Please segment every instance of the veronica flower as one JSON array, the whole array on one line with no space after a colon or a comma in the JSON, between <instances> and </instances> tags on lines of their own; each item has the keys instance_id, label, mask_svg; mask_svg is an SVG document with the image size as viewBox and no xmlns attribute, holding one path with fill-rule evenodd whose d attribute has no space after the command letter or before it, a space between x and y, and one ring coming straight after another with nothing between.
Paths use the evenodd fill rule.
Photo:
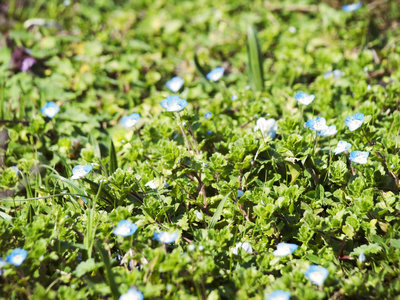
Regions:
<instances>
[{"instance_id":1,"label":"veronica flower","mask_svg":"<svg viewBox=\"0 0 400 300\"><path fill-rule=\"evenodd\" d=\"M243 196L244 195L244 191L240 189L238 189L237 192L237 197L239 198Z\"/></svg>"},{"instance_id":2,"label":"veronica flower","mask_svg":"<svg viewBox=\"0 0 400 300\"><path fill-rule=\"evenodd\" d=\"M15 266L20 266L23 262L27 256L28 252L27 251L23 249L18 248L14 250L7 256L6 261L11 264Z\"/></svg>"},{"instance_id":3,"label":"veronica flower","mask_svg":"<svg viewBox=\"0 0 400 300\"><path fill-rule=\"evenodd\" d=\"M288 31L291 33L296 33L297 29L295 27L291 26L288 28Z\"/></svg>"},{"instance_id":4,"label":"veronica flower","mask_svg":"<svg viewBox=\"0 0 400 300\"><path fill-rule=\"evenodd\" d=\"M198 220L202 220L203 219L203 215L200 211L196 211L194 212L196 217Z\"/></svg>"},{"instance_id":5,"label":"veronica flower","mask_svg":"<svg viewBox=\"0 0 400 300\"><path fill-rule=\"evenodd\" d=\"M272 292L265 300L289 300L291 295L289 292L281 290L276 290Z\"/></svg>"},{"instance_id":6,"label":"veronica flower","mask_svg":"<svg viewBox=\"0 0 400 300\"><path fill-rule=\"evenodd\" d=\"M25 58L22 62L20 69L22 72L26 72L35 64L36 60L32 57L27 57L29 58Z\"/></svg>"},{"instance_id":7,"label":"veronica flower","mask_svg":"<svg viewBox=\"0 0 400 300\"><path fill-rule=\"evenodd\" d=\"M339 141L335 149L334 148L335 155L339 154L350 149L352 145L349 143L345 141L341 141L343 140Z\"/></svg>"},{"instance_id":8,"label":"veronica flower","mask_svg":"<svg viewBox=\"0 0 400 300\"><path fill-rule=\"evenodd\" d=\"M138 228L136 224L133 223L129 220L121 220L113 231L114 234L119 236L126 237L131 235L135 233Z\"/></svg>"},{"instance_id":9,"label":"veronica flower","mask_svg":"<svg viewBox=\"0 0 400 300\"><path fill-rule=\"evenodd\" d=\"M261 131L264 138L270 137L273 139L276 135L277 127L277 123L275 119L271 119L259 118L256 123L256 126L254 127L254 131L260 130Z\"/></svg>"},{"instance_id":10,"label":"veronica flower","mask_svg":"<svg viewBox=\"0 0 400 300\"><path fill-rule=\"evenodd\" d=\"M317 118L310 120L309 120L304 124L307 126L311 129L317 131L325 130L328 129L328 125L327 127L325 118L321 117L317 117Z\"/></svg>"},{"instance_id":11,"label":"veronica flower","mask_svg":"<svg viewBox=\"0 0 400 300\"><path fill-rule=\"evenodd\" d=\"M131 115L123 117L121 120L121 122L124 128L129 128L135 126L140 119L141 118L139 113L132 113Z\"/></svg>"},{"instance_id":12,"label":"veronica flower","mask_svg":"<svg viewBox=\"0 0 400 300\"><path fill-rule=\"evenodd\" d=\"M306 93L302 92L298 92L294 97L298 103L305 105L308 105L314 100L315 96L316 95L309 95Z\"/></svg>"},{"instance_id":13,"label":"veronica flower","mask_svg":"<svg viewBox=\"0 0 400 300\"><path fill-rule=\"evenodd\" d=\"M311 265L304 274L308 280L319 286L322 286L325 280L328 276L329 275L329 271L325 268L320 266L315 265Z\"/></svg>"},{"instance_id":14,"label":"veronica flower","mask_svg":"<svg viewBox=\"0 0 400 300\"><path fill-rule=\"evenodd\" d=\"M194 251L195 249L195 245L194 244L190 244L188 247L189 252L190 251Z\"/></svg>"},{"instance_id":15,"label":"veronica flower","mask_svg":"<svg viewBox=\"0 0 400 300\"><path fill-rule=\"evenodd\" d=\"M158 188L156 186L154 180L150 180L152 181L148 181L145 185L145 187L148 187L154 190Z\"/></svg>"},{"instance_id":16,"label":"veronica flower","mask_svg":"<svg viewBox=\"0 0 400 300\"><path fill-rule=\"evenodd\" d=\"M350 131L354 131L360 127L363 123L365 118L363 113L357 113L352 116L348 116L345 121L345 125L348 126L348 127Z\"/></svg>"},{"instance_id":17,"label":"veronica flower","mask_svg":"<svg viewBox=\"0 0 400 300\"><path fill-rule=\"evenodd\" d=\"M47 102L41 109L41 113L45 115L50 118L52 118L59 112L60 108L56 103L52 102Z\"/></svg>"},{"instance_id":18,"label":"veronica flower","mask_svg":"<svg viewBox=\"0 0 400 300\"><path fill-rule=\"evenodd\" d=\"M212 113L210 112L206 112L208 113L205 113L204 117L207 119L210 119L212 115Z\"/></svg>"},{"instance_id":19,"label":"veronica flower","mask_svg":"<svg viewBox=\"0 0 400 300\"><path fill-rule=\"evenodd\" d=\"M218 67L214 69L207 74L206 77L208 79L215 82L217 81L223 76L225 69L221 67Z\"/></svg>"},{"instance_id":20,"label":"veronica flower","mask_svg":"<svg viewBox=\"0 0 400 300\"><path fill-rule=\"evenodd\" d=\"M154 232L154 238L160 242L165 244L169 244L175 242L178 237L178 233L177 232L173 232L171 233L164 231L159 232L161 233Z\"/></svg>"},{"instance_id":21,"label":"veronica flower","mask_svg":"<svg viewBox=\"0 0 400 300\"><path fill-rule=\"evenodd\" d=\"M326 78L326 79L332 76L335 78L333 79L338 79L344 75L344 72L341 71L337 69L333 70L335 71L329 71L324 73L324 78Z\"/></svg>"},{"instance_id":22,"label":"veronica flower","mask_svg":"<svg viewBox=\"0 0 400 300\"><path fill-rule=\"evenodd\" d=\"M364 263L366 259L364 252L361 252L358 258L358 260L360 263Z\"/></svg>"},{"instance_id":23,"label":"veronica flower","mask_svg":"<svg viewBox=\"0 0 400 300\"><path fill-rule=\"evenodd\" d=\"M290 243L279 243L277 244L277 248L274 252L273 250L273 255L277 257L282 257L287 256L291 254L298 249L298 245Z\"/></svg>"},{"instance_id":24,"label":"veronica flower","mask_svg":"<svg viewBox=\"0 0 400 300\"><path fill-rule=\"evenodd\" d=\"M336 126L334 125L332 125L327 128L323 130L322 130L318 133L317 134L321 136L326 137L331 136L337 133Z\"/></svg>"},{"instance_id":25,"label":"veronica flower","mask_svg":"<svg viewBox=\"0 0 400 300\"><path fill-rule=\"evenodd\" d=\"M175 95L173 95L166 98L160 102L161 106L165 108L167 112L176 112L180 111L186 107L187 105L187 101Z\"/></svg>"},{"instance_id":26,"label":"veronica flower","mask_svg":"<svg viewBox=\"0 0 400 300\"><path fill-rule=\"evenodd\" d=\"M19 175L20 172L18 168L19 167L13 166L10 167L15 171L16 175Z\"/></svg>"},{"instance_id":27,"label":"veronica flower","mask_svg":"<svg viewBox=\"0 0 400 300\"><path fill-rule=\"evenodd\" d=\"M173 92L178 92L183 85L185 80L179 77L174 77L165 83L166 87L172 91Z\"/></svg>"},{"instance_id":28,"label":"veronica flower","mask_svg":"<svg viewBox=\"0 0 400 300\"><path fill-rule=\"evenodd\" d=\"M360 2L351 4L347 5L343 5L342 7L342 10L345 12L353 12L359 9L360 7L361 9L362 3Z\"/></svg>"},{"instance_id":29,"label":"veronica flower","mask_svg":"<svg viewBox=\"0 0 400 300\"><path fill-rule=\"evenodd\" d=\"M79 165L75 166L72 170L73 176L72 174L71 179L79 179L85 177L93 168L94 167L90 164L86 165Z\"/></svg>"},{"instance_id":30,"label":"veronica flower","mask_svg":"<svg viewBox=\"0 0 400 300\"><path fill-rule=\"evenodd\" d=\"M214 133L210 130L208 130L207 133L208 135L212 135L210 134Z\"/></svg>"},{"instance_id":31,"label":"veronica flower","mask_svg":"<svg viewBox=\"0 0 400 300\"><path fill-rule=\"evenodd\" d=\"M236 255L238 255L239 248L241 248L247 253L252 254L253 252L251 245L247 242L241 243L243 242L240 242L236 244L234 248L232 248L232 253Z\"/></svg>"},{"instance_id":32,"label":"veronica flower","mask_svg":"<svg viewBox=\"0 0 400 300\"><path fill-rule=\"evenodd\" d=\"M367 151L360 151L356 150L351 152L349 157L350 161L361 164L365 164L367 163L367 159L369 155L369 152Z\"/></svg>"},{"instance_id":33,"label":"veronica flower","mask_svg":"<svg viewBox=\"0 0 400 300\"><path fill-rule=\"evenodd\" d=\"M143 300L144 298L142 293L138 290L134 288L130 288L127 292L127 293L121 295L119 299L120 300Z\"/></svg>"},{"instance_id":34,"label":"veronica flower","mask_svg":"<svg viewBox=\"0 0 400 300\"><path fill-rule=\"evenodd\" d=\"M236 101L238 98L239 97L235 94L231 96L231 100L233 101Z\"/></svg>"}]
</instances>

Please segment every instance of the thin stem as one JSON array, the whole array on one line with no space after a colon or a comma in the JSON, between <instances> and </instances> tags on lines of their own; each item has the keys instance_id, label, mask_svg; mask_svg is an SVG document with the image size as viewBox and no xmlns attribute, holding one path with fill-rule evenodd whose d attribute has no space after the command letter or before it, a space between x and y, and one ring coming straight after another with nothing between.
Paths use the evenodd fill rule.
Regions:
<instances>
[{"instance_id":1,"label":"thin stem","mask_svg":"<svg viewBox=\"0 0 400 300\"><path fill-rule=\"evenodd\" d=\"M317 154L316 153L316 149L318 137L317 131L315 131L315 142L314 146L313 155Z\"/></svg>"}]
</instances>

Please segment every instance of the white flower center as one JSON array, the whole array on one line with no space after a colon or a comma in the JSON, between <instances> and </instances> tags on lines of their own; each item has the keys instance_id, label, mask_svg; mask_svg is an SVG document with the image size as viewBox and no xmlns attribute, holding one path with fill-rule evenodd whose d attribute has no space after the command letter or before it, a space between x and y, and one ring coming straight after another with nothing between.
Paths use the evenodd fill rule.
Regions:
<instances>
[{"instance_id":1,"label":"white flower center","mask_svg":"<svg viewBox=\"0 0 400 300\"><path fill-rule=\"evenodd\" d=\"M314 283L318 285L322 285L324 280L323 276L318 272L313 272L309 274L309 276L310 280L314 282Z\"/></svg>"},{"instance_id":2,"label":"white flower center","mask_svg":"<svg viewBox=\"0 0 400 300\"><path fill-rule=\"evenodd\" d=\"M22 255L18 254L19 255L15 255L12 260L14 264L20 265L24 260L24 257Z\"/></svg>"}]
</instances>

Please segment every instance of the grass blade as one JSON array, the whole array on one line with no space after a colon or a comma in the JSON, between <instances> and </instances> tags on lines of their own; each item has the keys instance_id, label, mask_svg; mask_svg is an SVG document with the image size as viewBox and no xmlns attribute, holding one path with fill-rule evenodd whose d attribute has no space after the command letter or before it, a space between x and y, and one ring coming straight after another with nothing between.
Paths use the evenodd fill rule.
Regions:
<instances>
[{"instance_id":1,"label":"grass blade","mask_svg":"<svg viewBox=\"0 0 400 300\"><path fill-rule=\"evenodd\" d=\"M258 91L262 91L264 86L264 79L262 58L259 43L255 29L251 26L248 27L247 37L248 41L247 45L248 59L248 69L250 84L254 90Z\"/></svg>"},{"instance_id":2,"label":"grass blade","mask_svg":"<svg viewBox=\"0 0 400 300\"><path fill-rule=\"evenodd\" d=\"M207 74L200 64L196 53L194 55L194 61L196 68L198 72L207 82L209 81L206 77Z\"/></svg>"},{"instance_id":3,"label":"grass blade","mask_svg":"<svg viewBox=\"0 0 400 300\"><path fill-rule=\"evenodd\" d=\"M109 163L109 169L110 175L113 174L118 167L118 165L115 148L113 141L111 140L110 146Z\"/></svg>"},{"instance_id":4,"label":"grass blade","mask_svg":"<svg viewBox=\"0 0 400 300\"><path fill-rule=\"evenodd\" d=\"M221 201L218 206L209 224L208 229L213 229L218 221L220 217L224 206L227 200L232 192L229 192Z\"/></svg>"}]
</instances>

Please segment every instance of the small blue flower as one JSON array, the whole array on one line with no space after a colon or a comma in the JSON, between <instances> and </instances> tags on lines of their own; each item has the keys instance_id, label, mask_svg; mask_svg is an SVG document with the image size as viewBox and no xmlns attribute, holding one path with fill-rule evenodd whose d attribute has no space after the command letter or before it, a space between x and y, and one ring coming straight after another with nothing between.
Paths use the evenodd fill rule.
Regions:
<instances>
[{"instance_id":1,"label":"small blue flower","mask_svg":"<svg viewBox=\"0 0 400 300\"><path fill-rule=\"evenodd\" d=\"M237 197L239 198L243 196L244 195L244 191L240 189L238 189L237 192Z\"/></svg>"},{"instance_id":2,"label":"small blue flower","mask_svg":"<svg viewBox=\"0 0 400 300\"><path fill-rule=\"evenodd\" d=\"M119 299L120 300L143 300L144 298L142 293L138 290L134 288L130 288L127 292L127 293L121 295Z\"/></svg>"},{"instance_id":3,"label":"small blue flower","mask_svg":"<svg viewBox=\"0 0 400 300\"><path fill-rule=\"evenodd\" d=\"M173 77L172 79L166 82L166 87L171 90L171 91L175 93L178 92L183 85L185 80L179 77Z\"/></svg>"},{"instance_id":4,"label":"small blue flower","mask_svg":"<svg viewBox=\"0 0 400 300\"><path fill-rule=\"evenodd\" d=\"M208 79L215 82L217 81L223 76L225 69L221 67L218 67L214 69L207 74L206 77Z\"/></svg>"},{"instance_id":5,"label":"small blue flower","mask_svg":"<svg viewBox=\"0 0 400 300\"><path fill-rule=\"evenodd\" d=\"M348 116L345 121L345 125L348 126L348 127L350 131L354 131L360 127L363 123L365 118L363 113L357 113L352 116Z\"/></svg>"},{"instance_id":6,"label":"small blue flower","mask_svg":"<svg viewBox=\"0 0 400 300\"><path fill-rule=\"evenodd\" d=\"M350 161L361 164L365 164L367 163L367 159L369 155L369 152L367 151L360 151L356 150L351 152L349 158Z\"/></svg>"},{"instance_id":7,"label":"small blue flower","mask_svg":"<svg viewBox=\"0 0 400 300\"><path fill-rule=\"evenodd\" d=\"M75 166L72 170L73 176L72 174L71 179L79 179L85 177L93 168L93 166L89 164L87 165L79 165Z\"/></svg>"},{"instance_id":8,"label":"small blue flower","mask_svg":"<svg viewBox=\"0 0 400 300\"><path fill-rule=\"evenodd\" d=\"M169 187L169 184L166 180L164 183L164 187L167 188Z\"/></svg>"},{"instance_id":9,"label":"small blue flower","mask_svg":"<svg viewBox=\"0 0 400 300\"><path fill-rule=\"evenodd\" d=\"M15 171L15 172L17 176L18 176L20 172L18 168L19 167L13 166L10 167Z\"/></svg>"},{"instance_id":10,"label":"small blue flower","mask_svg":"<svg viewBox=\"0 0 400 300\"><path fill-rule=\"evenodd\" d=\"M47 102L41 109L41 113L45 115L50 118L52 118L59 112L60 108L56 103L52 102Z\"/></svg>"},{"instance_id":11,"label":"small blue flower","mask_svg":"<svg viewBox=\"0 0 400 300\"><path fill-rule=\"evenodd\" d=\"M341 153L350 149L352 145L349 143L345 141L341 141L343 140L339 141L335 149L334 148L335 155L337 155Z\"/></svg>"},{"instance_id":12,"label":"small blue flower","mask_svg":"<svg viewBox=\"0 0 400 300\"><path fill-rule=\"evenodd\" d=\"M26 258L28 253L27 251L23 249L18 248L14 250L7 256L6 261L11 264L15 266L20 266Z\"/></svg>"},{"instance_id":13,"label":"small blue flower","mask_svg":"<svg viewBox=\"0 0 400 300\"><path fill-rule=\"evenodd\" d=\"M361 252L358 258L358 260L360 263L364 263L366 259L364 252Z\"/></svg>"},{"instance_id":14,"label":"small blue flower","mask_svg":"<svg viewBox=\"0 0 400 300\"><path fill-rule=\"evenodd\" d=\"M338 79L344 75L344 72L341 71L337 69L333 70L335 71L329 71L324 73L324 78L326 78L326 79L332 76L333 76L334 79Z\"/></svg>"},{"instance_id":15,"label":"small blue flower","mask_svg":"<svg viewBox=\"0 0 400 300\"><path fill-rule=\"evenodd\" d=\"M353 12L359 9L360 7L361 9L362 3L360 2L356 3L355 3L348 5L344 5L342 6L342 10L345 12Z\"/></svg>"},{"instance_id":16,"label":"small blue flower","mask_svg":"<svg viewBox=\"0 0 400 300\"><path fill-rule=\"evenodd\" d=\"M315 265L311 265L304 274L308 280L321 287L328 276L329 275L329 271L325 268L320 266Z\"/></svg>"},{"instance_id":17,"label":"small blue flower","mask_svg":"<svg viewBox=\"0 0 400 300\"><path fill-rule=\"evenodd\" d=\"M123 117L121 120L123 127L128 128L135 126L140 119L141 118L139 113L132 113L131 115Z\"/></svg>"},{"instance_id":18,"label":"small blue flower","mask_svg":"<svg viewBox=\"0 0 400 300\"><path fill-rule=\"evenodd\" d=\"M297 31L297 29L295 27L291 26L288 28L288 31L291 33L296 33Z\"/></svg>"},{"instance_id":19,"label":"small blue flower","mask_svg":"<svg viewBox=\"0 0 400 300\"><path fill-rule=\"evenodd\" d=\"M247 242L241 243L243 242L238 242L233 249L232 247L231 250L234 255L238 255L238 252L241 247L246 253L252 254L253 253L252 246Z\"/></svg>"},{"instance_id":20,"label":"small blue flower","mask_svg":"<svg viewBox=\"0 0 400 300\"><path fill-rule=\"evenodd\" d=\"M154 232L154 238L158 241L162 243L167 244L173 243L177 240L178 236L178 234L179 233L175 232L170 233L165 231L161 231L160 233Z\"/></svg>"},{"instance_id":21,"label":"small blue flower","mask_svg":"<svg viewBox=\"0 0 400 300\"><path fill-rule=\"evenodd\" d=\"M276 134L276 132L278 128L276 120L271 118L272 119L259 118L256 123L256 126L254 127L254 131L260 130L264 138L270 137L271 139L275 138Z\"/></svg>"},{"instance_id":22,"label":"small blue flower","mask_svg":"<svg viewBox=\"0 0 400 300\"><path fill-rule=\"evenodd\" d=\"M310 120L309 120L304 124L307 126L311 129L317 131L325 130L328 129L328 125L327 127L325 118L321 117L317 117L317 118Z\"/></svg>"},{"instance_id":23,"label":"small blue flower","mask_svg":"<svg viewBox=\"0 0 400 300\"><path fill-rule=\"evenodd\" d=\"M198 220L202 220L203 219L203 215L200 211L196 211L194 212L196 217Z\"/></svg>"},{"instance_id":24,"label":"small blue flower","mask_svg":"<svg viewBox=\"0 0 400 300\"><path fill-rule=\"evenodd\" d=\"M131 235L135 233L138 228L136 224L133 223L129 220L121 220L113 231L114 234L119 236L126 237Z\"/></svg>"},{"instance_id":25,"label":"small blue flower","mask_svg":"<svg viewBox=\"0 0 400 300\"><path fill-rule=\"evenodd\" d=\"M236 101L238 98L239 97L235 94L231 96L231 100L233 101Z\"/></svg>"},{"instance_id":26,"label":"small blue flower","mask_svg":"<svg viewBox=\"0 0 400 300\"><path fill-rule=\"evenodd\" d=\"M211 112L207 112L204 116L206 119L210 119L212 115L212 113Z\"/></svg>"},{"instance_id":27,"label":"small blue flower","mask_svg":"<svg viewBox=\"0 0 400 300\"><path fill-rule=\"evenodd\" d=\"M305 105L309 105L315 99L315 95L309 95L306 93L302 92L298 92L294 97L298 103Z\"/></svg>"},{"instance_id":28,"label":"small blue flower","mask_svg":"<svg viewBox=\"0 0 400 300\"><path fill-rule=\"evenodd\" d=\"M178 112L185 108L187 105L187 101L175 95L173 95L166 98L160 102L161 106L165 108L167 112Z\"/></svg>"},{"instance_id":29,"label":"small blue flower","mask_svg":"<svg viewBox=\"0 0 400 300\"><path fill-rule=\"evenodd\" d=\"M369 91L373 88L372 87L369 83L367 86L367 91Z\"/></svg>"},{"instance_id":30,"label":"small blue flower","mask_svg":"<svg viewBox=\"0 0 400 300\"><path fill-rule=\"evenodd\" d=\"M291 254L298 249L298 245L290 243L279 243L277 244L277 248L274 252L273 250L273 255L278 257L282 257L287 256Z\"/></svg>"},{"instance_id":31,"label":"small blue flower","mask_svg":"<svg viewBox=\"0 0 400 300\"><path fill-rule=\"evenodd\" d=\"M212 135L210 134L214 133L210 130L208 130L207 133L208 135Z\"/></svg>"},{"instance_id":32,"label":"small blue flower","mask_svg":"<svg viewBox=\"0 0 400 300\"><path fill-rule=\"evenodd\" d=\"M289 300L291 296L291 294L289 292L281 290L276 290L272 292L265 300Z\"/></svg>"},{"instance_id":33,"label":"small blue flower","mask_svg":"<svg viewBox=\"0 0 400 300\"><path fill-rule=\"evenodd\" d=\"M317 134L321 136L326 137L331 136L337 133L336 126L334 125L332 125L327 128L323 130L322 130L318 133Z\"/></svg>"}]
</instances>

